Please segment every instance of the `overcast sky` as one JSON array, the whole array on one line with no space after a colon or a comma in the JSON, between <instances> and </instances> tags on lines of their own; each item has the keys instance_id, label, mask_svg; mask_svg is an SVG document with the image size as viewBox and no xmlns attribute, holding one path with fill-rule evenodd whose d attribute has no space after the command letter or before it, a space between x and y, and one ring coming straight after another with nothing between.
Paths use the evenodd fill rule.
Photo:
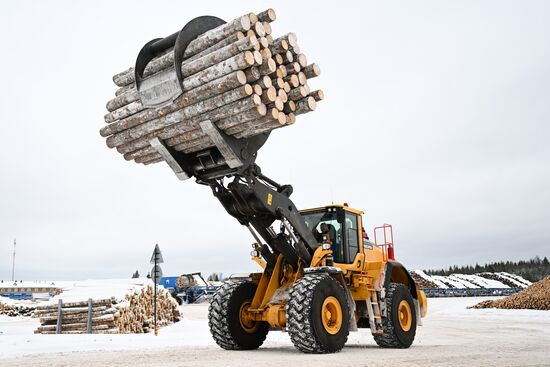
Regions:
<instances>
[{"instance_id":1,"label":"overcast sky","mask_svg":"<svg viewBox=\"0 0 550 367\"><path fill-rule=\"evenodd\" d=\"M116 92L110 76L134 64L139 49L150 39L170 35L198 15L215 15L227 20L249 12L274 7L279 18L272 24L275 36L294 31L304 54L322 67L322 75L310 84L325 91L326 98L314 113L300 116L294 126L275 131L259 154L258 163L270 178L294 185L293 201L302 208L345 202L364 211L367 229L386 222L395 225L396 256L409 268L428 268L550 255L550 3L543 1L430 1L354 2L256 1L119 1L115 2L23 1L5 3L0 14L1 57L0 186L0 279L10 279L13 237L17 237L16 279L71 279L127 277L137 269L144 275L150 267L148 262L155 243L163 249L165 276L197 271L232 273L259 269L249 258L251 239L248 230L227 214L208 188L190 181L179 182L167 165L142 166L127 161L107 147L97 131L104 125L105 102Z\"/></svg>"}]
</instances>

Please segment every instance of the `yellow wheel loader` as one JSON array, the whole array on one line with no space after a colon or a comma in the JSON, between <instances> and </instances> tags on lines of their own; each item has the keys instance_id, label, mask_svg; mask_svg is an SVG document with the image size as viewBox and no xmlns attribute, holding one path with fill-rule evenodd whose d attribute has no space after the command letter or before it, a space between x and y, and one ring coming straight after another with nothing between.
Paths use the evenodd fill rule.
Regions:
<instances>
[{"instance_id":1,"label":"yellow wheel loader","mask_svg":"<svg viewBox=\"0 0 550 367\"><path fill-rule=\"evenodd\" d=\"M197 129L214 144L199 151L178 150L161 140L162 134L148 134L139 139L147 137L156 157L160 156L182 181L195 176L197 183L209 186L228 213L249 229L255 240L251 257L262 266L263 271L251 274L247 280L227 280L213 297L209 309L209 326L215 342L224 349L247 350L260 347L270 330L285 330L296 348L306 353L331 353L343 349L350 331L369 327L378 345L390 348L407 348L412 344L418 324L426 313L427 305L424 293L418 290L407 269L394 259L392 235L385 235L391 227L383 226L384 240L371 242L363 236L362 212L345 205L335 205L299 211L290 198L293 191L291 185L281 185L264 175L255 163L258 151L269 138L271 130L239 139L219 128L214 121L189 122L188 133ZM185 49L195 37L224 22L214 17L199 17L189 23L179 33L147 43L138 55L135 70L135 83L140 103L148 107L156 107L172 101L184 91L181 64ZM170 49L174 50L174 68L154 75L141 83L144 70L150 61ZM150 112L160 119L163 111L151 108Z\"/></svg>"}]
</instances>

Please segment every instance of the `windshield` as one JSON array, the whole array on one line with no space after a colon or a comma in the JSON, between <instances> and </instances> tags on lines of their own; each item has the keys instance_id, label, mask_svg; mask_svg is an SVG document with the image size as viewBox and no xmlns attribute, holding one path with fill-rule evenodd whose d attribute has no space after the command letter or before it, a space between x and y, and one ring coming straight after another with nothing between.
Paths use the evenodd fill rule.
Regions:
<instances>
[{"instance_id":1,"label":"windshield","mask_svg":"<svg viewBox=\"0 0 550 367\"><path fill-rule=\"evenodd\" d=\"M326 209L328 210L302 213L302 215L308 228L316 239L318 243L323 243L323 236L325 236L333 251L333 255L336 262L343 262L344 255L342 243L343 243L342 230L342 224L338 220L337 211L333 208Z\"/></svg>"}]
</instances>

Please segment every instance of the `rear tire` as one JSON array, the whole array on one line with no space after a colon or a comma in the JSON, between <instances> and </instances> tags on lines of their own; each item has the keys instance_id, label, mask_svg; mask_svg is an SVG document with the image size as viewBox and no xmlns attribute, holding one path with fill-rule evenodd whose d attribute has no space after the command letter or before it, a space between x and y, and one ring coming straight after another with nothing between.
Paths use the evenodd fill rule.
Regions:
<instances>
[{"instance_id":1,"label":"rear tire","mask_svg":"<svg viewBox=\"0 0 550 367\"><path fill-rule=\"evenodd\" d=\"M210 331L216 343L221 347L228 350L249 350L259 348L263 343L269 330L269 325L265 322L245 320L241 318L242 310L248 306L252 300L256 291L257 285L251 281L246 280L242 281L226 281L217 291L212 298L209 308L209 323Z\"/></svg>"},{"instance_id":2,"label":"rear tire","mask_svg":"<svg viewBox=\"0 0 550 367\"><path fill-rule=\"evenodd\" d=\"M288 302L286 308L287 329L292 342L297 349L306 353L332 353L340 351L345 345L349 332L349 306L347 301L346 292L342 285L328 274L310 274L300 279L291 287Z\"/></svg>"},{"instance_id":3,"label":"rear tire","mask_svg":"<svg viewBox=\"0 0 550 367\"><path fill-rule=\"evenodd\" d=\"M415 308L413 299L409 289L405 285L398 283L391 283L386 294L386 304L387 316L382 319L383 329L384 333L380 335L374 335L374 339L380 347L389 348L401 348L399 349L409 348L414 341L417 323Z\"/></svg>"}]
</instances>

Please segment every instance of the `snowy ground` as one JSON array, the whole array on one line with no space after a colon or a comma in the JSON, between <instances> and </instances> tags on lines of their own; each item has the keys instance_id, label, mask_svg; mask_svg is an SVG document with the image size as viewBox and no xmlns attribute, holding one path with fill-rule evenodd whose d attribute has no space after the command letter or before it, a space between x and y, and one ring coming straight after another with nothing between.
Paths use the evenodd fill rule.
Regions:
<instances>
[{"instance_id":1,"label":"snowy ground","mask_svg":"<svg viewBox=\"0 0 550 367\"><path fill-rule=\"evenodd\" d=\"M436 366L550 366L550 311L494 310L471 310L465 308L486 298L441 298L429 300L429 314L422 327L418 329L416 342L409 350L390 350L377 348L367 328L350 334L347 347L339 353L332 355L306 355L295 351L286 333L271 332L262 348L256 351L237 352L220 350L214 343L209 334L206 318L207 308L206 304L182 306L184 321L161 329L158 338L152 334L124 335L35 335L31 332L39 325L36 319L11 318L0 316L0 363L1 367L16 366L129 366L240 366L246 365L279 366L292 363L348 366Z\"/></svg>"}]
</instances>

